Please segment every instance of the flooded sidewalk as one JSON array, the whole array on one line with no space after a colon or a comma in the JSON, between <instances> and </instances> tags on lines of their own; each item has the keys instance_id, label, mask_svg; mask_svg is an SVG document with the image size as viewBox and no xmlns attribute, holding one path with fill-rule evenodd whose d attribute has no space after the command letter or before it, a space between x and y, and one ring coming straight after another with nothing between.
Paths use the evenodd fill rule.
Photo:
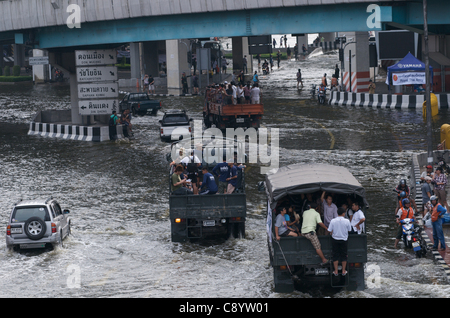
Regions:
<instances>
[{"instance_id":1,"label":"flooded sidewalk","mask_svg":"<svg viewBox=\"0 0 450 318\"><path fill-rule=\"evenodd\" d=\"M450 283L450 248L448 247L450 242L450 224L443 224L443 231L445 239L446 249L445 251L440 250L440 244L438 250L431 250L432 246L434 245L433 234L433 230L430 221L426 222L422 221L422 213L420 212L418 217L420 225L423 225L425 231L423 236L432 254L434 259L443 267L447 279ZM413 159L412 174L416 183L416 202L419 211L422 211L422 197L420 180L420 176L426 169L426 165L418 164L423 160L418 159L419 155L413 155ZM450 198L449 193L447 190L447 202L450 202L449 200ZM433 171L435 171L438 166L435 164L433 164Z\"/></svg>"}]
</instances>

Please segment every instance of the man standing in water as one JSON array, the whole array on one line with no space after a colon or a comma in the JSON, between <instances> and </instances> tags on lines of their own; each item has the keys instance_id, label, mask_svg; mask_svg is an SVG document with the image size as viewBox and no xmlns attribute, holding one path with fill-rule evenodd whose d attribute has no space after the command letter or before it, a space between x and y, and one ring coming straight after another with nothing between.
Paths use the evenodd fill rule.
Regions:
<instances>
[{"instance_id":1,"label":"man standing in water","mask_svg":"<svg viewBox=\"0 0 450 318\"><path fill-rule=\"evenodd\" d=\"M299 85L301 82L301 88L303 88L303 84L302 79L301 69L298 69L297 76L297 89L299 89Z\"/></svg>"}]
</instances>

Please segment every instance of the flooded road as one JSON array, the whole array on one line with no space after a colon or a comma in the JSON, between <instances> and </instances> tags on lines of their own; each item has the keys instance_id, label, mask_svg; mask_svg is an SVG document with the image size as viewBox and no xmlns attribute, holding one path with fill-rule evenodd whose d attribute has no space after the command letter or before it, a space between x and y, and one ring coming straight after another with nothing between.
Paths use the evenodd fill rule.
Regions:
<instances>
[{"instance_id":1,"label":"flooded road","mask_svg":"<svg viewBox=\"0 0 450 318\"><path fill-rule=\"evenodd\" d=\"M278 294L273 291L273 274L269 262L265 229L265 195L257 190L257 182L265 179L257 165L249 165L246 172L248 214L245 239L196 243L172 243L170 237L166 154L169 146L159 140L159 120L162 116L133 118L136 139L127 143L92 143L28 136L28 124L38 109L69 109L69 87L62 85L24 85L0 86L0 150L2 202L0 225L0 274L3 287L0 297L288 297L325 296L321 291L297 291L291 294ZM331 74L338 58L335 53L301 61L282 61L280 70L275 66L273 74L260 77L265 109L263 127L280 129L280 165L296 163L326 163L346 166L366 189L370 209L366 215L370 264L378 266L380 273L380 284L360 292L341 292L325 294L334 297L446 297L450 291L443 272L431 258L416 259L413 254L402 249L393 249L395 230L393 215L395 200L392 190L400 179L407 177L411 154L426 149L424 124L421 111L376 109L321 105L309 97L310 84L318 84L323 73ZM7 250L4 239L9 213L17 200L51 196L57 198L63 209L71 210L73 235L55 250L15 252ZM202 97L165 97L161 99L163 109L183 108L195 119L202 119ZM442 110L434 126L435 136L448 117L448 111ZM297 91L295 77L298 68L302 69L305 89Z\"/></svg>"}]
</instances>

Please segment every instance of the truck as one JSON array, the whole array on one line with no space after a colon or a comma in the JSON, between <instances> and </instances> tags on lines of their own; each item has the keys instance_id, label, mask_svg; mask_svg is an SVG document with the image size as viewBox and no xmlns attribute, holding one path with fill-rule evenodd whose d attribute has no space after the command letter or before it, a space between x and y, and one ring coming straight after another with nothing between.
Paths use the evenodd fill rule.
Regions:
<instances>
[{"instance_id":1,"label":"truck","mask_svg":"<svg viewBox=\"0 0 450 318\"><path fill-rule=\"evenodd\" d=\"M158 100L151 100L147 93L141 92L143 93L126 93L122 99L119 104L119 109L122 113L125 109L129 109L133 115L144 115L149 113L152 115L156 115L158 110L161 109L161 102Z\"/></svg>"},{"instance_id":2,"label":"truck","mask_svg":"<svg viewBox=\"0 0 450 318\"><path fill-rule=\"evenodd\" d=\"M182 242L210 238L226 238L230 237L241 238L245 238L246 204L245 179L244 169L238 169L238 176L236 190L231 194L197 195L174 195L171 193L170 178L175 169L175 165L171 165L168 178L169 188L169 215L171 226L171 236L172 242ZM190 154L191 150L202 162L202 166L207 166L209 171L219 162L223 162L222 157L228 153L231 158L236 157L237 152L243 150L239 143L224 139L223 144L221 140L213 140L191 148L189 142L192 140L185 140L172 144L172 149L169 161L177 154L181 148L188 151L184 153ZM201 172L199 172L198 180L202 180ZM239 145L234 147L233 143Z\"/></svg>"},{"instance_id":3,"label":"truck","mask_svg":"<svg viewBox=\"0 0 450 318\"><path fill-rule=\"evenodd\" d=\"M331 262L322 265L321 259L317 254L310 241L305 236L289 237L281 237L277 240L275 234L275 225L276 213L283 207L293 206L295 211L301 215L305 209L305 199L317 200L324 191L333 195L337 205L348 200L358 202L365 215L369 206L365 197L365 190L352 174L344 167L322 164L294 164L279 168L275 173L266 175L265 180L259 187L266 191L268 205L266 226L268 247L270 262L273 272L275 291L288 293L294 291L298 287L324 285L339 288L345 288L350 291L360 291L365 289L364 271L367 260L367 233L349 234L348 239L348 250L347 275L334 276L331 259L332 251L331 247L332 241L331 235L317 235L324 255Z\"/></svg>"},{"instance_id":4,"label":"truck","mask_svg":"<svg viewBox=\"0 0 450 318\"><path fill-rule=\"evenodd\" d=\"M249 127L259 128L261 123L264 112L264 108L263 104L228 104L225 99L221 102L218 102L214 97L210 95L211 90L207 90L206 96L204 104L203 115L205 126L208 128L214 124L218 129L235 128L251 128Z\"/></svg>"},{"instance_id":5,"label":"truck","mask_svg":"<svg viewBox=\"0 0 450 318\"><path fill-rule=\"evenodd\" d=\"M191 127L191 122L194 120L187 115L185 110L172 109L164 112L163 119L159 120L160 126L160 137L161 141L176 141L181 140L186 137L189 137L189 141L190 139L192 130Z\"/></svg>"}]
</instances>

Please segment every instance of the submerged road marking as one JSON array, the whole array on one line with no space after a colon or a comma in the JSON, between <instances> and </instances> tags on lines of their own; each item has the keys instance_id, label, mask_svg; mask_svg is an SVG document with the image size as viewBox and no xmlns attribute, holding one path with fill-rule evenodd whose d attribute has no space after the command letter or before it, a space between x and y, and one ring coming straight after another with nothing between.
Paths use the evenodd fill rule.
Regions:
<instances>
[{"instance_id":1,"label":"submerged road marking","mask_svg":"<svg viewBox=\"0 0 450 318\"><path fill-rule=\"evenodd\" d=\"M331 139L330 149L329 150L327 155L330 155L332 150L334 149L335 143L335 138L331 131L321 123L313 119L305 117L301 115L293 114L289 114L292 116L294 116L311 121L318 125L328 133Z\"/></svg>"}]
</instances>

